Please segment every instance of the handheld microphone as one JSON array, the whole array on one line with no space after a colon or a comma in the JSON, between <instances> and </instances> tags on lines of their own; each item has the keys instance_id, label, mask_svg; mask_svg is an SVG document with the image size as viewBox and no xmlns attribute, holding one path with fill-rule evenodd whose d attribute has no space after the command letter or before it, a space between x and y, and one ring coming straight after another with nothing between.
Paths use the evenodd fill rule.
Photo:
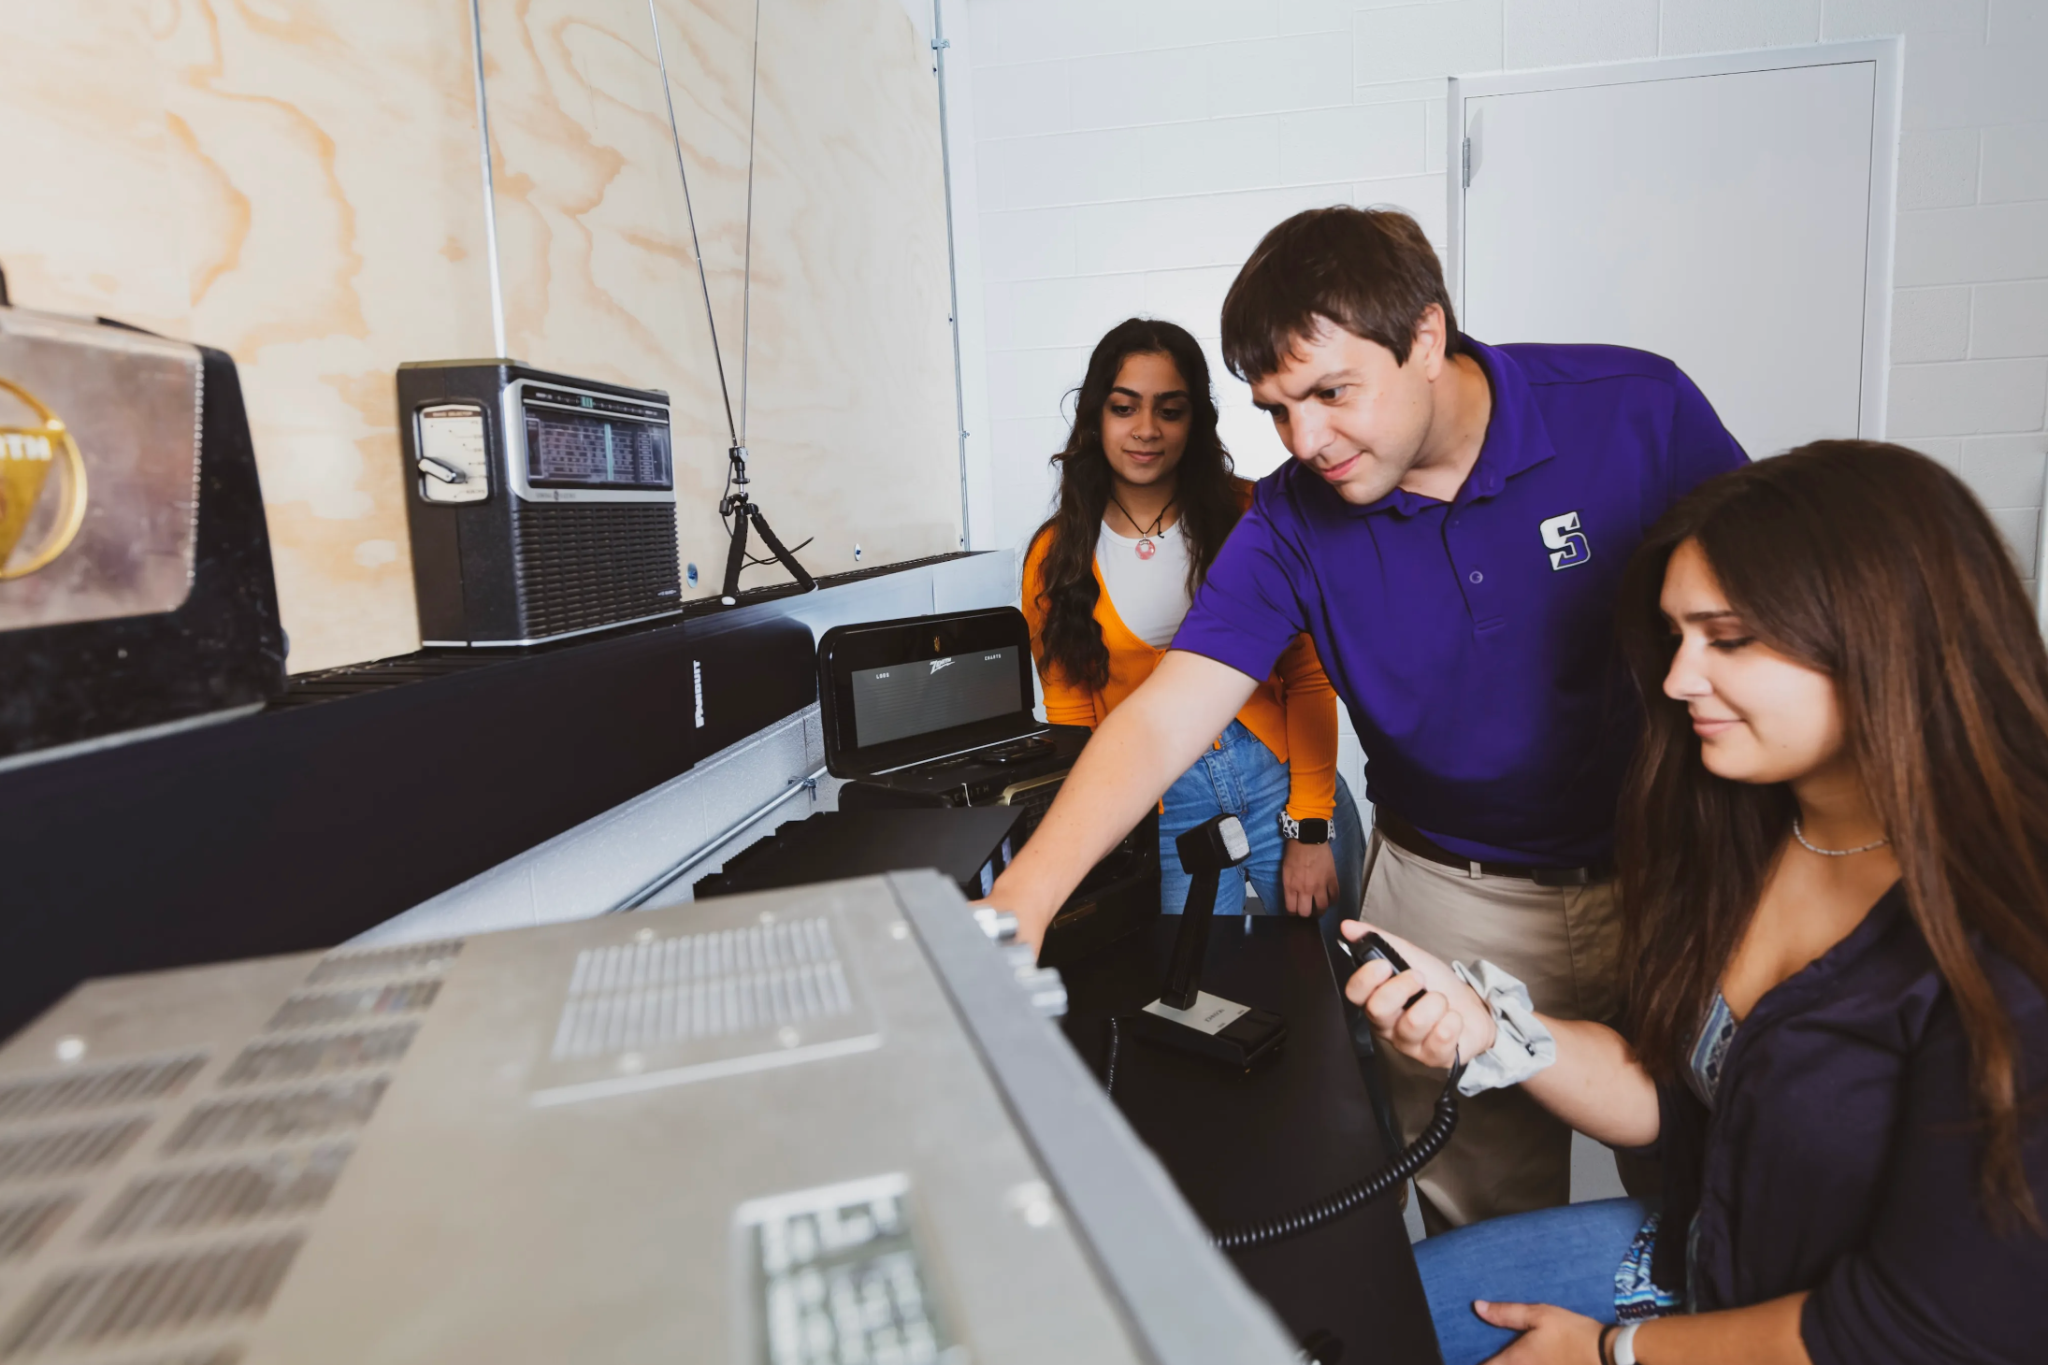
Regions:
<instances>
[{"instance_id":1,"label":"handheld microphone","mask_svg":"<svg viewBox=\"0 0 2048 1365\"><path fill-rule=\"evenodd\" d=\"M1392 967L1394 976L1413 970L1410 965L1387 939L1376 932L1369 932L1359 941L1342 940L1347 953L1359 967L1372 960L1384 961ZM1427 988L1418 990L1405 1001L1403 1011L1411 1008L1427 994Z\"/></svg>"}]
</instances>

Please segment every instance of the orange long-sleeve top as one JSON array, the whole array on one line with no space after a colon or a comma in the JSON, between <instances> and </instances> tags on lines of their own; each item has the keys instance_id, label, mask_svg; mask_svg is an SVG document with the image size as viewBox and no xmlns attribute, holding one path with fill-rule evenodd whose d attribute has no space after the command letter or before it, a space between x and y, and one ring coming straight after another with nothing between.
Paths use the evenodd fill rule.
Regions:
<instances>
[{"instance_id":1,"label":"orange long-sleeve top","mask_svg":"<svg viewBox=\"0 0 2048 1365\"><path fill-rule=\"evenodd\" d=\"M1237 717L1291 771L1287 814L1297 820L1331 818L1334 813L1338 731L1335 694L1309 636L1302 634L1281 655L1271 676L1259 685ZM1022 609L1028 621L1049 724L1096 726L1150 676L1164 654L1133 633L1117 614L1099 568L1094 569L1099 595L1092 615L1101 628L1110 661L1107 684L1099 692L1070 681L1045 659L1043 640L1046 610L1043 563L1050 541L1050 532L1037 536L1027 554L1022 573ZM1241 490L1248 500L1250 485Z\"/></svg>"}]
</instances>

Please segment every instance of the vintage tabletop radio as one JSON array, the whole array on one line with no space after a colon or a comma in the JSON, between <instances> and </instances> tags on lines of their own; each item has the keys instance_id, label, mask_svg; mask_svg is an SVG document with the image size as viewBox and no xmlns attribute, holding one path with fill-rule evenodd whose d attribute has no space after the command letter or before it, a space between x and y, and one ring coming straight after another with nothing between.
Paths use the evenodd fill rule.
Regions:
<instances>
[{"instance_id":1,"label":"vintage tabletop radio","mask_svg":"<svg viewBox=\"0 0 2048 1365\"><path fill-rule=\"evenodd\" d=\"M668 395L540 371L510 360L404 363L397 373L400 429L410 491L407 501L414 576L423 642L429 645L511 646L531 644L677 613L681 593Z\"/></svg>"},{"instance_id":2,"label":"vintage tabletop radio","mask_svg":"<svg viewBox=\"0 0 2048 1365\"><path fill-rule=\"evenodd\" d=\"M283 689L285 652L254 454L234 361L224 353L109 322L8 307L0 289L0 770L77 750L255 710Z\"/></svg>"}]
</instances>

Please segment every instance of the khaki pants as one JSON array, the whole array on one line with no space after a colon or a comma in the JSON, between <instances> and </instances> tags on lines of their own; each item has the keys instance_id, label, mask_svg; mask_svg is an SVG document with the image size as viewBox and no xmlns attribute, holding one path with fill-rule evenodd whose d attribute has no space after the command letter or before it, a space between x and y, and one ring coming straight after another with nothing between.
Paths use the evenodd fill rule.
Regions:
<instances>
[{"instance_id":1,"label":"khaki pants","mask_svg":"<svg viewBox=\"0 0 2048 1365\"><path fill-rule=\"evenodd\" d=\"M1472 875L1416 857L1374 833L1371 841L1361 917L1449 960L1487 959L1525 982L1537 1010L1557 1018L1607 1020L1617 1012L1620 921L1612 882L1558 889L1515 878ZM1450 1144L1416 1177L1425 1227L1431 1235L1478 1220L1569 1203L1571 1131L1517 1087L1461 1099L1458 1124ZM1412 1141L1427 1126L1445 1077L1383 1047L1380 1051L1404 1141Z\"/></svg>"}]
</instances>

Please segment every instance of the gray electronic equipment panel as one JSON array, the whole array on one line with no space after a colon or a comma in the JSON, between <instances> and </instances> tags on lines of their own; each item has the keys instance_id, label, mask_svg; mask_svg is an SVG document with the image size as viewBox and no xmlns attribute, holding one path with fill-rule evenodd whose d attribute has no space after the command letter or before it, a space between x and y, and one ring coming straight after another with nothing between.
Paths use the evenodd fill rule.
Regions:
<instances>
[{"instance_id":1,"label":"gray electronic equipment panel","mask_svg":"<svg viewBox=\"0 0 2048 1365\"><path fill-rule=\"evenodd\" d=\"M0 1363L120 1365L675 1361L725 1365L1286 1362L1297 1356L1277 1322L1230 1269L960 899L936 874L913 872L437 943L304 955L88 983L0 1050Z\"/></svg>"}]
</instances>

